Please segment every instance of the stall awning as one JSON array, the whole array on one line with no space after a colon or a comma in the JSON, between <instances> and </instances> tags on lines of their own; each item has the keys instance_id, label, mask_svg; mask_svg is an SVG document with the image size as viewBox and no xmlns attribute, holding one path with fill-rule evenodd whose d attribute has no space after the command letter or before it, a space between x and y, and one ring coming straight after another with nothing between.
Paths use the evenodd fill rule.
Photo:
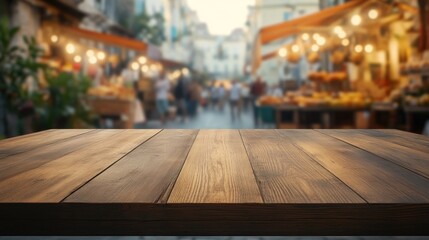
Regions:
<instances>
[{"instance_id":1,"label":"stall awning","mask_svg":"<svg viewBox=\"0 0 429 240\"><path fill-rule=\"evenodd\" d=\"M160 59L159 61L165 68L170 69L189 68L188 67L185 63L179 62L173 60L165 59Z\"/></svg>"},{"instance_id":2,"label":"stall awning","mask_svg":"<svg viewBox=\"0 0 429 240\"><path fill-rule=\"evenodd\" d=\"M135 50L141 52L146 52L148 48L148 44L142 41L137 40L119 36L103 33L96 32L84 29L77 28L71 27L62 26L59 30L74 37L78 37L86 39L104 43L108 45L112 45L116 46Z\"/></svg>"},{"instance_id":3,"label":"stall awning","mask_svg":"<svg viewBox=\"0 0 429 240\"><path fill-rule=\"evenodd\" d=\"M262 61L261 51L262 45L281 39L287 38L288 37L299 32L299 27L307 27L318 26L326 24L335 20L340 16L346 13L350 10L366 2L366 0L352 0L352 1L336 6L321 10L321 11L288 21L273 25L260 29L260 30L256 37L255 43L253 47L253 59L252 68L254 74Z\"/></svg>"}]
</instances>

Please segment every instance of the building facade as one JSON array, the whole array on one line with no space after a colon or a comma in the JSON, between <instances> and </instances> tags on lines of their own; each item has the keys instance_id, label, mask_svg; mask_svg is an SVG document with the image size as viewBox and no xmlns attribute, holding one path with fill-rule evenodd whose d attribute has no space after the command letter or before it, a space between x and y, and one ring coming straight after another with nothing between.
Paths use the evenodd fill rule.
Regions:
<instances>
[{"instance_id":1,"label":"building facade","mask_svg":"<svg viewBox=\"0 0 429 240\"><path fill-rule=\"evenodd\" d=\"M250 75L250 70L252 54L253 44L260 29L264 27L276 24L319 11L319 0L255 0L255 5L249 8L249 11L247 23L247 43L246 72ZM272 84L285 80L296 79L294 80L302 81L308 70L308 66L305 61L292 65L281 59L277 58L273 58L263 62L257 71L257 76L251 76L254 78L259 76L269 83ZM264 45L262 49L262 55L273 51L279 48L291 39L284 39L267 45Z\"/></svg>"}]
</instances>

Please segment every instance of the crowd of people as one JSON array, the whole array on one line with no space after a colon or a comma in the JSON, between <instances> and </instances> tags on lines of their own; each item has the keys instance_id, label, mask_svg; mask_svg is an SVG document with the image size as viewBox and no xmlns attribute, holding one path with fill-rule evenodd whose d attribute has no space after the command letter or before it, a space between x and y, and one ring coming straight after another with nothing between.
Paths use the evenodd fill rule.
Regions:
<instances>
[{"instance_id":1,"label":"crowd of people","mask_svg":"<svg viewBox=\"0 0 429 240\"><path fill-rule=\"evenodd\" d=\"M182 76L172 84L166 77L164 73L161 73L155 85L156 95L156 108L162 123L165 124L170 112L169 112L172 107L176 116L183 122L188 119L197 117L199 107L213 111L217 111L222 114L227 105L229 109L231 121L241 120L242 111L248 111L253 110L255 124L258 124L258 115L256 109L257 98L267 94L275 96L283 96L283 90L279 84L274 85L267 87L266 83L260 78L258 78L250 84L241 82L237 80L227 81L212 81L207 87L203 87L201 83Z\"/></svg>"}]
</instances>

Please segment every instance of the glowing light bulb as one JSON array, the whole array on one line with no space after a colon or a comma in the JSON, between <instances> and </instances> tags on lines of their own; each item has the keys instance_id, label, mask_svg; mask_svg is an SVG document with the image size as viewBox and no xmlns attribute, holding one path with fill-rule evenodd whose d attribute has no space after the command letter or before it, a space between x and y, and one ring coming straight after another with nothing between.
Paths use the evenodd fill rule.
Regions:
<instances>
[{"instance_id":1,"label":"glowing light bulb","mask_svg":"<svg viewBox=\"0 0 429 240\"><path fill-rule=\"evenodd\" d=\"M145 64L147 61L146 57L142 56L138 58L138 62L141 64Z\"/></svg>"},{"instance_id":2,"label":"glowing light bulb","mask_svg":"<svg viewBox=\"0 0 429 240\"><path fill-rule=\"evenodd\" d=\"M292 47L292 51L295 53L299 52L300 51L300 47L298 45L294 44Z\"/></svg>"},{"instance_id":3,"label":"glowing light bulb","mask_svg":"<svg viewBox=\"0 0 429 240\"><path fill-rule=\"evenodd\" d=\"M371 9L370 11L369 9L368 16L370 19L374 19L378 18L379 14L379 12L375 9Z\"/></svg>"},{"instance_id":4,"label":"glowing light bulb","mask_svg":"<svg viewBox=\"0 0 429 240\"><path fill-rule=\"evenodd\" d=\"M342 39L348 36L347 35L344 31L339 33L338 32L338 37Z\"/></svg>"},{"instance_id":5,"label":"glowing light bulb","mask_svg":"<svg viewBox=\"0 0 429 240\"><path fill-rule=\"evenodd\" d=\"M340 26L336 26L335 28L334 26L333 32L337 34L341 34L339 33L344 32L343 28Z\"/></svg>"},{"instance_id":6,"label":"glowing light bulb","mask_svg":"<svg viewBox=\"0 0 429 240\"><path fill-rule=\"evenodd\" d=\"M286 48L282 48L278 51L278 55L283 58L286 57L287 53L287 49Z\"/></svg>"},{"instance_id":7,"label":"glowing light bulb","mask_svg":"<svg viewBox=\"0 0 429 240\"><path fill-rule=\"evenodd\" d=\"M322 46L326 44L326 39L323 37L319 37L316 41L316 43L320 46Z\"/></svg>"},{"instance_id":8,"label":"glowing light bulb","mask_svg":"<svg viewBox=\"0 0 429 240\"><path fill-rule=\"evenodd\" d=\"M95 51L90 49L90 50L87 51L86 54L88 57L93 57L95 55Z\"/></svg>"},{"instance_id":9,"label":"glowing light bulb","mask_svg":"<svg viewBox=\"0 0 429 240\"><path fill-rule=\"evenodd\" d=\"M355 51L355 52L359 53L363 51L363 49L362 45L358 45L360 44L356 45L354 49Z\"/></svg>"},{"instance_id":10,"label":"glowing light bulb","mask_svg":"<svg viewBox=\"0 0 429 240\"><path fill-rule=\"evenodd\" d=\"M139 65L137 62L132 62L131 65L132 70L136 70L135 71L139 69L140 66Z\"/></svg>"},{"instance_id":11,"label":"glowing light bulb","mask_svg":"<svg viewBox=\"0 0 429 240\"><path fill-rule=\"evenodd\" d=\"M357 14L355 15L353 15L351 19L351 21L352 25L357 26L359 26L361 24L362 20L361 16Z\"/></svg>"},{"instance_id":12,"label":"glowing light bulb","mask_svg":"<svg viewBox=\"0 0 429 240\"><path fill-rule=\"evenodd\" d=\"M97 62L97 58L94 56L92 56L88 58L88 62L91 64L96 64Z\"/></svg>"},{"instance_id":13,"label":"glowing light bulb","mask_svg":"<svg viewBox=\"0 0 429 240\"><path fill-rule=\"evenodd\" d=\"M301 38L303 39L301 40L308 41L310 37L308 33L304 33L305 34L302 34Z\"/></svg>"},{"instance_id":14,"label":"glowing light bulb","mask_svg":"<svg viewBox=\"0 0 429 240\"><path fill-rule=\"evenodd\" d=\"M97 57L99 61L100 60L102 61L106 58L106 54L103 52L101 51L97 53Z\"/></svg>"},{"instance_id":15,"label":"glowing light bulb","mask_svg":"<svg viewBox=\"0 0 429 240\"><path fill-rule=\"evenodd\" d=\"M320 47L316 44L314 44L311 46L311 50L314 52L315 52L319 51Z\"/></svg>"},{"instance_id":16,"label":"glowing light bulb","mask_svg":"<svg viewBox=\"0 0 429 240\"><path fill-rule=\"evenodd\" d=\"M344 46L348 46L350 43L351 42L347 39L343 39L341 42L342 45Z\"/></svg>"},{"instance_id":17,"label":"glowing light bulb","mask_svg":"<svg viewBox=\"0 0 429 240\"><path fill-rule=\"evenodd\" d=\"M145 73L149 71L149 67L147 65L143 65L141 68L141 71Z\"/></svg>"},{"instance_id":18,"label":"glowing light bulb","mask_svg":"<svg viewBox=\"0 0 429 240\"><path fill-rule=\"evenodd\" d=\"M68 54L72 54L76 52L76 48L74 44L70 43L69 42L66 46L66 51Z\"/></svg>"},{"instance_id":19,"label":"glowing light bulb","mask_svg":"<svg viewBox=\"0 0 429 240\"><path fill-rule=\"evenodd\" d=\"M364 49L366 53L370 53L373 52L374 48L375 47L371 44L366 44L364 48Z\"/></svg>"},{"instance_id":20,"label":"glowing light bulb","mask_svg":"<svg viewBox=\"0 0 429 240\"><path fill-rule=\"evenodd\" d=\"M81 56L78 56L78 55L74 57L74 62L76 63L80 63L82 60Z\"/></svg>"},{"instance_id":21,"label":"glowing light bulb","mask_svg":"<svg viewBox=\"0 0 429 240\"><path fill-rule=\"evenodd\" d=\"M313 34L312 38L314 38L312 39L316 41L322 36L320 34L316 33L314 34Z\"/></svg>"},{"instance_id":22,"label":"glowing light bulb","mask_svg":"<svg viewBox=\"0 0 429 240\"><path fill-rule=\"evenodd\" d=\"M50 37L52 43L57 43L59 39L60 38L56 35L52 35L51 38Z\"/></svg>"},{"instance_id":23,"label":"glowing light bulb","mask_svg":"<svg viewBox=\"0 0 429 240\"><path fill-rule=\"evenodd\" d=\"M182 71L183 76L184 75L188 75L189 73L189 69L187 68L183 68Z\"/></svg>"}]
</instances>

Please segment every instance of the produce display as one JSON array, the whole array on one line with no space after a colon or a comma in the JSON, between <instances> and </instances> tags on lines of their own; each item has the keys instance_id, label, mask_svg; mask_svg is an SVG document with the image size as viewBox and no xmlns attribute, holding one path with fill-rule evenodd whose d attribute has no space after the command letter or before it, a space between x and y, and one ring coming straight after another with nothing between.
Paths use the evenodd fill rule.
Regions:
<instances>
[{"instance_id":1,"label":"produce display","mask_svg":"<svg viewBox=\"0 0 429 240\"><path fill-rule=\"evenodd\" d=\"M301 60L301 55L297 53L291 52L287 55L287 58L288 62L292 63L296 63L299 62L300 58Z\"/></svg>"},{"instance_id":2,"label":"produce display","mask_svg":"<svg viewBox=\"0 0 429 240\"><path fill-rule=\"evenodd\" d=\"M289 92L283 97L264 96L259 99L260 105L272 105L285 104L294 105L302 107L326 106L331 107L366 107L370 105L372 101L359 92L340 92L337 94L331 94L327 92L315 92L308 96L302 95L298 92Z\"/></svg>"},{"instance_id":3,"label":"produce display","mask_svg":"<svg viewBox=\"0 0 429 240\"><path fill-rule=\"evenodd\" d=\"M307 57L307 61L310 63L315 63L319 61L320 59L320 57L318 53L316 52L312 52L308 54Z\"/></svg>"},{"instance_id":4,"label":"produce display","mask_svg":"<svg viewBox=\"0 0 429 240\"><path fill-rule=\"evenodd\" d=\"M429 93L427 93L420 96L415 96L409 95L405 96L404 101L405 105L408 106L429 106Z\"/></svg>"},{"instance_id":5,"label":"produce display","mask_svg":"<svg viewBox=\"0 0 429 240\"><path fill-rule=\"evenodd\" d=\"M332 62L332 63L336 64L340 64L344 62L345 60L345 56L346 56L345 52L341 51L337 51L339 50L335 51L334 51L330 57L330 59Z\"/></svg>"},{"instance_id":6,"label":"produce display","mask_svg":"<svg viewBox=\"0 0 429 240\"><path fill-rule=\"evenodd\" d=\"M98 87L94 87L89 89L88 93L90 96L101 97L106 97L115 98L123 100L131 100L135 99L135 93L133 89L127 88L111 84L109 85L103 85Z\"/></svg>"},{"instance_id":7,"label":"produce display","mask_svg":"<svg viewBox=\"0 0 429 240\"><path fill-rule=\"evenodd\" d=\"M358 65L359 65L363 62L364 58L364 55L361 53L353 53L352 55L351 53L350 61L355 64Z\"/></svg>"},{"instance_id":8,"label":"produce display","mask_svg":"<svg viewBox=\"0 0 429 240\"><path fill-rule=\"evenodd\" d=\"M321 82L327 83L335 81L344 81L347 79L347 75L346 72L334 72L330 73L323 71L319 72L310 72L308 76L308 79L312 81Z\"/></svg>"}]
</instances>

